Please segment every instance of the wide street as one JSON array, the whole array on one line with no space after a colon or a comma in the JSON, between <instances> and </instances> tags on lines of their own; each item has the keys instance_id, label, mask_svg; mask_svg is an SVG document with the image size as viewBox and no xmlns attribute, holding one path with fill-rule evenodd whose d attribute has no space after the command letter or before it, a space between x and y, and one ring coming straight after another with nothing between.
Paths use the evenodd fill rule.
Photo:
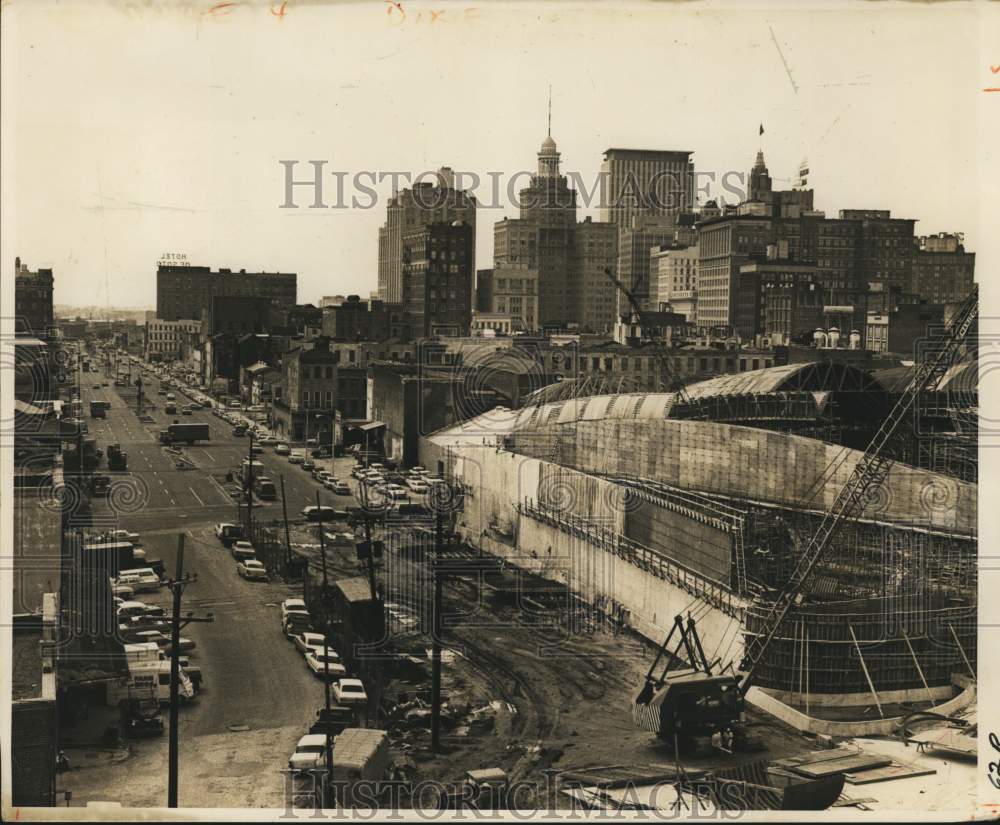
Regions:
<instances>
[{"instance_id":1,"label":"wide street","mask_svg":"<svg viewBox=\"0 0 1000 825\"><path fill-rule=\"evenodd\" d=\"M279 602L302 591L278 582L249 582L238 576L231 554L215 537L213 526L218 521L235 521L236 507L226 490L225 476L248 454L249 438L232 436L232 426L205 409L188 416L166 416L162 410L166 396L156 394L158 382L151 378L147 386L150 422L143 422L121 398L118 387L102 373L83 373L82 400L89 431L105 454L110 443L119 443L128 456L128 474L108 473L105 463L98 471L112 477L111 495L95 499L94 526L116 526L140 533L148 559L162 559L170 576L174 574L179 534L185 537L184 572L193 576L185 590L182 610L215 617L213 623L187 625L181 634L197 642L190 663L201 668L205 684L196 701L181 708L180 804L241 805L281 805L285 778L279 772L323 701L323 687L279 628ZM120 763L87 763L70 751L76 769L64 775L59 785L74 791L73 805L105 799L140 805L162 804L166 794L166 736L132 742L131 755ZM343 507L355 499L330 495L305 472L268 448L259 457L279 488L278 502L256 502L263 520L281 519L280 476L284 477L290 520L301 521L300 510L320 493L322 502ZM196 468L179 470L171 453L156 441L158 430L172 421L209 423L210 441L181 449ZM140 594L136 598L170 609L167 589ZM89 418L90 399L110 401L106 420ZM353 462L345 458L336 462L345 472ZM179 405L189 400L175 389Z\"/></svg>"}]
</instances>

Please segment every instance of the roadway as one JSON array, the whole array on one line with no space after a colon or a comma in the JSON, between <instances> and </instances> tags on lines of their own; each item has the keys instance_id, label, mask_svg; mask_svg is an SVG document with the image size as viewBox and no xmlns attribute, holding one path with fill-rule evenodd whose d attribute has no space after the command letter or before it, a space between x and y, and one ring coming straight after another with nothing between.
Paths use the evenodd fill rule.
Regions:
<instances>
[{"instance_id":1,"label":"roadway","mask_svg":"<svg viewBox=\"0 0 1000 825\"><path fill-rule=\"evenodd\" d=\"M197 642L190 661L201 668L205 687L195 702L181 709L181 805L281 804L285 778L280 773L293 747L323 704L322 682L309 671L301 655L280 631L279 606L282 599L301 595L300 590L278 582L248 582L238 576L232 556L214 537L215 522L236 520L236 505L226 490L225 473L234 470L248 453L249 438L233 436L231 425L204 409L187 416L164 415L165 395L157 395L158 382L151 378L146 387L148 420L141 420L108 378L84 372L81 395L89 432L102 450L117 442L128 455L128 473L110 473L104 465L96 471L112 477L111 495L94 500L94 527L117 526L140 533L148 559L162 559L170 576L176 569L178 535L185 535L184 571L194 577L185 589L182 610L214 615L214 623L187 625L181 634ZM74 791L73 805L104 798L135 804L163 804L165 737L134 742L130 759L112 769L73 770L64 786ZM284 476L290 519L300 520L299 511L321 491L321 503L342 507L355 499L331 495L300 468L267 448L259 457L281 492L279 479ZM210 441L181 449L195 469L178 469L172 453L157 442L157 432L172 421L208 423ZM220 760L239 765L237 785L221 781L205 764ZM256 504L263 520L282 518L280 501ZM170 591L163 589L157 593L136 595L140 600L169 608ZM89 418L90 399L110 401L107 419ZM339 470L352 462L337 460ZM188 400L174 389L180 404Z\"/></svg>"}]
</instances>

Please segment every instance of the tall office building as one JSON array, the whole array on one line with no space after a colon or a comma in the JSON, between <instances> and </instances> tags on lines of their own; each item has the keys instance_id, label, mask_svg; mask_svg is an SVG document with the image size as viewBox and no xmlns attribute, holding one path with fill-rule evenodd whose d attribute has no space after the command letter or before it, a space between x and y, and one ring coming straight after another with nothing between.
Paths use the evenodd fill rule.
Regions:
<instances>
[{"instance_id":1,"label":"tall office building","mask_svg":"<svg viewBox=\"0 0 1000 825\"><path fill-rule=\"evenodd\" d=\"M405 320L412 340L434 335L468 336L471 322L474 273L474 228L469 224L457 221L450 223L437 223L421 226L403 235L403 287L402 304Z\"/></svg>"},{"instance_id":2,"label":"tall office building","mask_svg":"<svg viewBox=\"0 0 1000 825\"><path fill-rule=\"evenodd\" d=\"M15 260L15 335L21 336L46 337L53 326L53 295L54 279L52 269L40 269L31 272L18 256Z\"/></svg>"},{"instance_id":3,"label":"tall office building","mask_svg":"<svg viewBox=\"0 0 1000 825\"><path fill-rule=\"evenodd\" d=\"M586 330L605 331L614 321L607 317L608 281L603 269L615 266L616 243L608 239L615 234L616 226L590 221L576 222L577 193L569 187L567 178L560 173L560 155L550 127L537 155L537 171L519 197L519 218L502 220L494 225L494 299L492 312L509 312L528 326L579 326ZM530 276L519 276L518 270L530 272ZM503 290L499 286L501 279L507 287Z\"/></svg>"},{"instance_id":4,"label":"tall office building","mask_svg":"<svg viewBox=\"0 0 1000 825\"><path fill-rule=\"evenodd\" d=\"M389 303L400 303L403 299L403 236L430 224L461 222L470 225L475 236L476 213L477 201L467 191L455 189L454 173L449 167L443 167L437 172L437 182L422 182L393 196L388 205L386 223L379 229L378 297Z\"/></svg>"},{"instance_id":5,"label":"tall office building","mask_svg":"<svg viewBox=\"0 0 1000 825\"><path fill-rule=\"evenodd\" d=\"M694 180L694 166L690 151L669 151L610 148L605 151L601 171L601 221L614 223L623 229L632 227L634 218L665 218L681 212L693 210L695 203Z\"/></svg>"},{"instance_id":6,"label":"tall office building","mask_svg":"<svg viewBox=\"0 0 1000 825\"><path fill-rule=\"evenodd\" d=\"M949 233L940 233L935 236L926 236L915 239L912 284L908 291L914 293L934 304L958 303L964 300L972 291L974 283L975 253L965 251L962 237Z\"/></svg>"}]
</instances>

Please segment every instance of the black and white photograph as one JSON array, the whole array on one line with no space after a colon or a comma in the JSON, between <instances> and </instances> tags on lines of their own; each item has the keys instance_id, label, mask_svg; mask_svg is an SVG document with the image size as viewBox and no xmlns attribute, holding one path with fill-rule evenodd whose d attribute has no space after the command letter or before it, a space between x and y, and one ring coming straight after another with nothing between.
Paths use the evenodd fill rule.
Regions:
<instances>
[{"instance_id":1,"label":"black and white photograph","mask_svg":"<svg viewBox=\"0 0 1000 825\"><path fill-rule=\"evenodd\" d=\"M973 821L1000 817L1000 524L994 480L1000 472L1000 234L1000 6L987 2L535 2L423 0L9 0L0 6L0 746L0 797L4 821L526 820Z\"/></svg>"}]
</instances>

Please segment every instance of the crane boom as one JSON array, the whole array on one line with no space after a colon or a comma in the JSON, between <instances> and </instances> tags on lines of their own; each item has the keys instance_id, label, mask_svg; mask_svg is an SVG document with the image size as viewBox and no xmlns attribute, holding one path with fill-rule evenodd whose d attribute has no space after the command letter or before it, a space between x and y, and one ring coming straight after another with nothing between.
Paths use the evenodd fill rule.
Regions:
<instances>
[{"instance_id":1,"label":"crane boom","mask_svg":"<svg viewBox=\"0 0 1000 825\"><path fill-rule=\"evenodd\" d=\"M691 400L686 391L683 384L673 373L668 362L661 354L657 353L655 357L662 370L666 372L673 385L671 389L676 395L680 403L686 405L690 404ZM605 274L627 298L632 309L635 322L641 324L642 318L642 308L630 290L629 291L613 273L609 267L604 269Z\"/></svg>"},{"instance_id":2,"label":"crane boom","mask_svg":"<svg viewBox=\"0 0 1000 825\"><path fill-rule=\"evenodd\" d=\"M886 448L900 424L911 411L919 395L935 383L952 363L978 316L978 287L974 285L972 292L959 309L949 328L926 358L915 365L914 373L906 389L867 448L802 554L789 580L764 617L760 632L747 642L742 665L743 675L740 690L744 696L751 685L754 674L770 644L788 613L803 600L808 582L817 563L828 549L832 539L842 525L862 513L871 493L884 484L893 463Z\"/></svg>"}]
</instances>

